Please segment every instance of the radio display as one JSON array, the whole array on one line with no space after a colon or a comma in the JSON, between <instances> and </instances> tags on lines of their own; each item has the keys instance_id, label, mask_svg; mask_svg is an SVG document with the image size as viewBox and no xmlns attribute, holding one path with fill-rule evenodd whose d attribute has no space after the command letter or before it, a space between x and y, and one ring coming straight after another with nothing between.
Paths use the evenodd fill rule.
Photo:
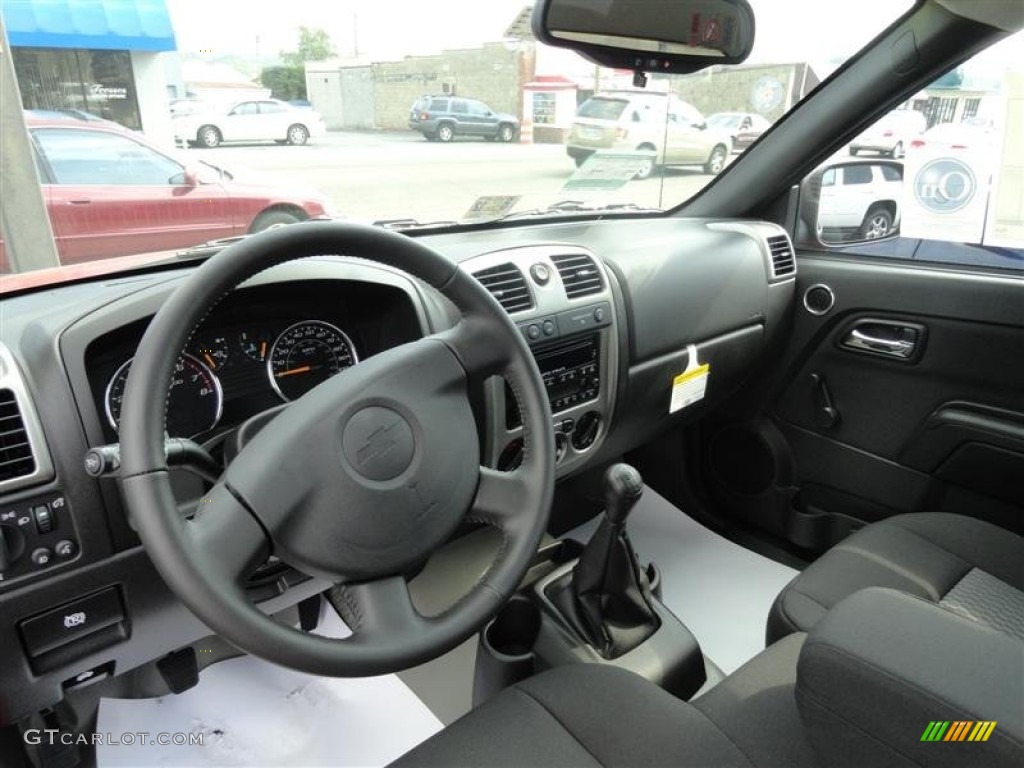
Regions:
<instances>
[{"instance_id":1,"label":"radio display","mask_svg":"<svg viewBox=\"0 0 1024 768\"><path fill-rule=\"evenodd\" d=\"M535 358L544 382L552 412L556 413L596 398L600 390L599 357L598 337L594 335L583 339L535 350ZM506 425L509 430L521 426L521 417L511 389L506 384Z\"/></svg>"}]
</instances>

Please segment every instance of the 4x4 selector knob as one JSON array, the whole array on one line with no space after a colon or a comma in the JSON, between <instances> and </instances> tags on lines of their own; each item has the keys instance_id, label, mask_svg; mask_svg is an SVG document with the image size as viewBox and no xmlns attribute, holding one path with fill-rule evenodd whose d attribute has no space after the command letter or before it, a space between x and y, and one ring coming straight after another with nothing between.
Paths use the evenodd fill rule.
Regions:
<instances>
[{"instance_id":1,"label":"4x4 selector knob","mask_svg":"<svg viewBox=\"0 0 1024 768\"><path fill-rule=\"evenodd\" d=\"M601 416L597 411L589 411L579 418L575 426L572 436L572 444L575 449L579 451L585 450L594 444L600 424Z\"/></svg>"}]
</instances>

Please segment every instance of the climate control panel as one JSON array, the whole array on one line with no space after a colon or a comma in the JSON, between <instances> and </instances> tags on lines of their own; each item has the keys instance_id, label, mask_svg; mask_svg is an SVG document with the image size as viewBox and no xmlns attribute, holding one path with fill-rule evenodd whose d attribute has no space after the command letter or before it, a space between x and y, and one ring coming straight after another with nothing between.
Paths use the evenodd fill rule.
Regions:
<instances>
[{"instance_id":1,"label":"climate control panel","mask_svg":"<svg viewBox=\"0 0 1024 768\"><path fill-rule=\"evenodd\" d=\"M68 505L64 496L58 493L52 493L13 504L7 503L0 507L0 589L15 579L56 566L75 559L79 553L79 546Z\"/></svg>"}]
</instances>

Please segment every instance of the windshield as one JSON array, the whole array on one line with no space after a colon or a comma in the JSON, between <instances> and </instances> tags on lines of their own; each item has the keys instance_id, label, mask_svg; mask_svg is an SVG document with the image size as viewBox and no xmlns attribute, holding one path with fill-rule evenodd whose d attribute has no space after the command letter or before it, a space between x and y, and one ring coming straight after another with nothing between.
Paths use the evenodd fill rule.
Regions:
<instances>
[{"instance_id":1,"label":"windshield","mask_svg":"<svg viewBox=\"0 0 1024 768\"><path fill-rule=\"evenodd\" d=\"M401 228L615 211L666 210L682 205L751 151L751 144L880 31L910 7L910 0L812 4L797 0L752 0L758 33L753 53L743 65L711 68L688 76L651 75L646 88L635 88L632 72L602 68L572 52L537 44L530 30L530 7L521 0L448 0L411 4L404 0L294 0L282 5L235 0L150 0L117 4L126 19L68 15L67 0L4 0L2 9L31 149L21 169L38 176L54 249L9 247L9 232L0 246L0 270L5 273L91 263L150 254L167 258L189 247L308 220L337 217Z\"/></svg>"}]
</instances>

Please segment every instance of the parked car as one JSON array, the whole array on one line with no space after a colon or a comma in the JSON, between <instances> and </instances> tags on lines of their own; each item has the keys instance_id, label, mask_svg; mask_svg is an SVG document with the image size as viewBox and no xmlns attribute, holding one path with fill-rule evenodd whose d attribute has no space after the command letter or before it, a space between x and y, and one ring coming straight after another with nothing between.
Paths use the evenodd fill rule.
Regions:
<instances>
[{"instance_id":1,"label":"parked car","mask_svg":"<svg viewBox=\"0 0 1024 768\"><path fill-rule=\"evenodd\" d=\"M824 169L821 173L821 190L817 224L822 243L840 243L859 239L868 240L884 238L898 231L901 214L900 200L903 193L903 167L900 162L847 162Z\"/></svg>"},{"instance_id":2,"label":"parked car","mask_svg":"<svg viewBox=\"0 0 1024 768\"><path fill-rule=\"evenodd\" d=\"M959 150L983 147L996 129L995 122L989 118L973 117L958 122L940 123L923 132L920 136L911 141L909 145L912 149L919 149L928 146L941 146L947 149Z\"/></svg>"},{"instance_id":3,"label":"parked car","mask_svg":"<svg viewBox=\"0 0 1024 768\"><path fill-rule=\"evenodd\" d=\"M195 114L209 111L211 106L199 100L190 98L173 99L169 103L169 110L172 116L175 117Z\"/></svg>"},{"instance_id":4,"label":"parked car","mask_svg":"<svg viewBox=\"0 0 1024 768\"><path fill-rule=\"evenodd\" d=\"M83 110L68 108L59 108L57 109L33 109L25 110L26 117L42 120L62 120L81 121L119 126L116 122Z\"/></svg>"},{"instance_id":5,"label":"parked car","mask_svg":"<svg viewBox=\"0 0 1024 768\"><path fill-rule=\"evenodd\" d=\"M867 151L894 158L903 157L907 148L927 127L927 119L922 112L910 109L900 109L888 113L850 143L849 154L855 156L860 152Z\"/></svg>"},{"instance_id":6,"label":"parked car","mask_svg":"<svg viewBox=\"0 0 1024 768\"><path fill-rule=\"evenodd\" d=\"M710 127L728 132L732 140L732 151L737 152L744 150L763 133L771 127L771 123L761 115L755 113L735 112L720 112L711 115L707 118L707 122Z\"/></svg>"},{"instance_id":7,"label":"parked car","mask_svg":"<svg viewBox=\"0 0 1024 768\"><path fill-rule=\"evenodd\" d=\"M647 178L661 165L700 165L708 174L717 174L725 167L732 145L732 138L727 131L710 126L698 110L673 94L641 91L609 91L591 97L579 107L567 140L566 151L579 167L598 150L637 150L649 152L648 160L635 175L639 179Z\"/></svg>"},{"instance_id":8,"label":"parked car","mask_svg":"<svg viewBox=\"0 0 1024 768\"><path fill-rule=\"evenodd\" d=\"M141 135L110 123L29 117L27 121L33 141L44 196L62 264L66 264L151 251L171 250L193 246L205 241L249 233L314 217L327 217L332 204L320 193L296 187L243 182L227 171L207 163L189 165L147 142ZM3 254L0 246L0 271L4 271Z\"/></svg>"},{"instance_id":9,"label":"parked car","mask_svg":"<svg viewBox=\"0 0 1024 768\"><path fill-rule=\"evenodd\" d=\"M412 106L408 123L410 128L419 132L429 141L451 142L458 136L480 136L491 141L511 142L519 136L521 122L513 115L497 112L480 100L442 95L420 97Z\"/></svg>"},{"instance_id":10,"label":"parked car","mask_svg":"<svg viewBox=\"0 0 1024 768\"><path fill-rule=\"evenodd\" d=\"M192 146L214 148L225 142L252 141L274 141L281 144L305 145L311 137L323 136L326 129L322 116L313 109L300 109L282 101L271 99L240 101L225 110L211 109L174 117L175 138Z\"/></svg>"}]
</instances>

